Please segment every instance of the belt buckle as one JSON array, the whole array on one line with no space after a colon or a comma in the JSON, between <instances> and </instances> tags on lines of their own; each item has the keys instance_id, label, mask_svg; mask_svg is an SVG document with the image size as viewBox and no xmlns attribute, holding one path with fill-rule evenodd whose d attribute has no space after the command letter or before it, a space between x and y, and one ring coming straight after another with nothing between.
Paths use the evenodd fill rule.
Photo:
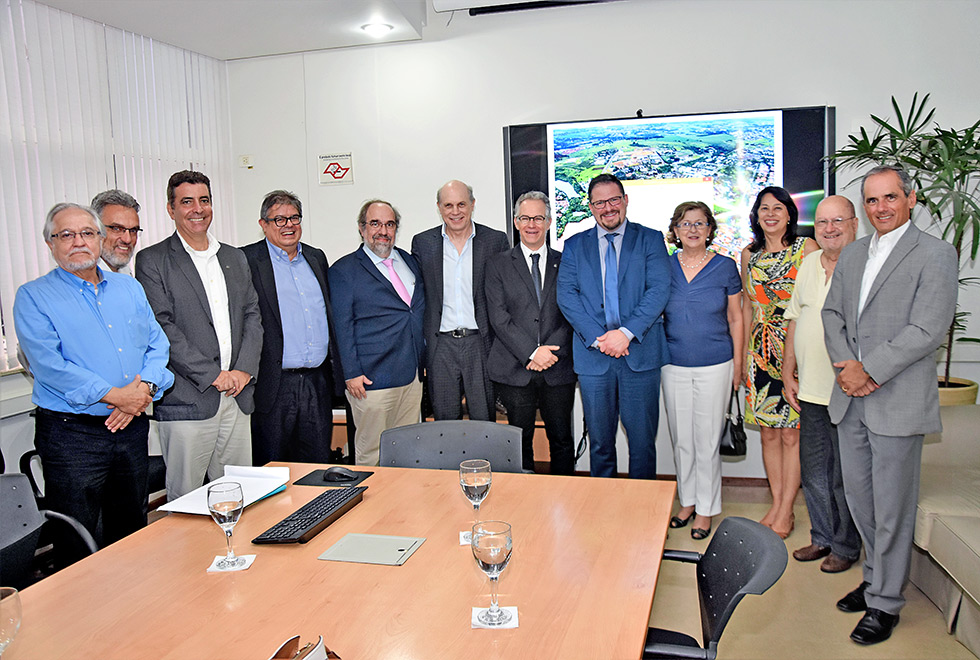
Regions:
<instances>
[{"instance_id":1,"label":"belt buckle","mask_svg":"<svg viewBox=\"0 0 980 660\"><path fill-rule=\"evenodd\" d=\"M452 331L452 337L457 338L464 338L466 335L466 329L461 328L457 328Z\"/></svg>"}]
</instances>

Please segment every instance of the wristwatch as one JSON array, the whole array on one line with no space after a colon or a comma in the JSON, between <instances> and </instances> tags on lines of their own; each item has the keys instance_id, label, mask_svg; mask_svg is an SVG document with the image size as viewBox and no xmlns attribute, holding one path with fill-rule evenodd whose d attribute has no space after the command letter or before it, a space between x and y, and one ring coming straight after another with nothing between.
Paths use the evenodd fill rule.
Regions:
<instances>
[{"instance_id":1,"label":"wristwatch","mask_svg":"<svg viewBox=\"0 0 980 660\"><path fill-rule=\"evenodd\" d=\"M155 396L159 389L159 388L155 383L148 381L141 381L148 386L148 392L151 398Z\"/></svg>"}]
</instances>

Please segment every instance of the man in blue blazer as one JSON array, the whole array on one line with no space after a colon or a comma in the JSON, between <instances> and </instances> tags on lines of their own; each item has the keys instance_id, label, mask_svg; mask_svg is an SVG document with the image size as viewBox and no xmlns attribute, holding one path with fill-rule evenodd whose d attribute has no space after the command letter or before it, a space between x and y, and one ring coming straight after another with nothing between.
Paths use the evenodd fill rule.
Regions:
<instances>
[{"instance_id":1,"label":"man in blue blazer","mask_svg":"<svg viewBox=\"0 0 980 660\"><path fill-rule=\"evenodd\" d=\"M296 195L283 189L267 193L262 203L258 222L266 238L241 248L247 258L261 313L264 335L255 392L255 412L251 415L252 453L254 465L263 465L271 461L329 462L333 427L332 403L334 394L339 395L343 388L327 281L328 261L323 251L301 242L303 230L302 203Z\"/></svg>"},{"instance_id":2,"label":"man in blue blazer","mask_svg":"<svg viewBox=\"0 0 980 660\"><path fill-rule=\"evenodd\" d=\"M573 349L574 367L579 379L585 418L591 441L590 462L592 476L611 477L617 474L616 439L619 418L627 430L630 478L656 478L656 440L659 412L660 367L670 361L661 317L669 295L670 277L668 257L662 233L627 221L628 197L620 180L612 174L600 174L589 183L589 204L597 225L566 240L558 277L558 304L574 331Z\"/></svg>"},{"instance_id":3,"label":"man in blue blazer","mask_svg":"<svg viewBox=\"0 0 980 660\"><path fill-rule=\"evenodd\" d=\"M423 361L423 319L425 300L421 271L414 257L394 245L400 218L398 211L388 202L375 199L363 203L358 216L358 227L363 243L361 247L337 261L329 271L329 281L338 343L348 399L351 405L355 426L355 463L359 465L378 465L380 435L385 429L419 422L420 416L422 387L420 378Z\"/></svg>"}]
</instances>

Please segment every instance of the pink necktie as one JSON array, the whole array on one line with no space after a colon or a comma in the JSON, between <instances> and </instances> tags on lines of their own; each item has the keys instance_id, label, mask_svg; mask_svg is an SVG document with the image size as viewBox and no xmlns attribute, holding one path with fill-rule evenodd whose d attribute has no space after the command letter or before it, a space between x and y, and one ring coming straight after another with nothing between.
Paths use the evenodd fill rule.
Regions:
<instances>
[{"instance_id":1,"label":"pink necktie","mask_svg":"<svg viewBox=\"0 0 980 660\"><path fill-rule=\"evenodd\" d=\"M411 306L411 298L403 282L393 267L393 258L383 259L382 263L386 266L392 283L396 291L404 302L407 305Z\"/></svg>"}]
</instances>

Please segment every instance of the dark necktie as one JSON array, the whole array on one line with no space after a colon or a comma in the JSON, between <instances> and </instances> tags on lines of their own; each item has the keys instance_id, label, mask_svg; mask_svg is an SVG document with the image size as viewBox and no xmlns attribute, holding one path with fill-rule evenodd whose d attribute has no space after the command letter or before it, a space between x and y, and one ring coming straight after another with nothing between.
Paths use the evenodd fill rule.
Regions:
<instances>
[{"instance_id":1,"label":"dark necktie","mask_svg":"<svg viewBox=\"0 0 980 660\"><path fill-rule=\"evenodd\" d=\"M616 253L614 245L615 238L618 234L613 233L604 235L608 242L605 257L604 295L605 301L604 307L607 330L617 329L621 326L620 317L618 291L618 269Z\"/></svg>"},{"instance_id":2,"label":"dark necktie","mask_svg":"<svg viewBox=\"0 0 980 660\"><path fill-rule=\"evenodd\" d=\"M531 255L532 264L531 262L531 274L539 308L541 307L542 293L541 274L539 264L541 254L535 253Z\"/></svg>"}]
</instances>

